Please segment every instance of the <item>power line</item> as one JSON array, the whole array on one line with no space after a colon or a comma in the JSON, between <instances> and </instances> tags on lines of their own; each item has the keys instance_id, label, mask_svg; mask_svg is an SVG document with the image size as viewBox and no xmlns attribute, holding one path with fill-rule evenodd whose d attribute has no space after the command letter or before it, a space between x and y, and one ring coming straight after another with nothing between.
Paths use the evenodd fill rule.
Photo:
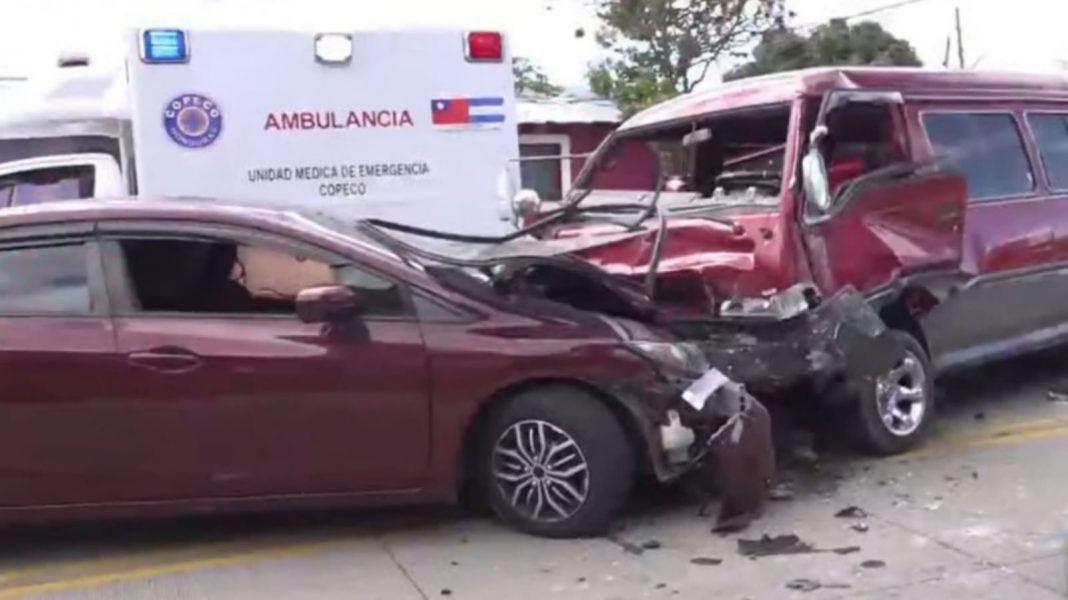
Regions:
<instances>
[{"instance_id":1,"label":"power line","mask_svg":"<svg viewBox=\"0 0 1068 600\"><path fill-rule=\"evenodd\" d=\"M927 1L930 0L898 0L898 1L883 5L878 6L855 13L831 18L819 23L812 23L796 26L792 29L799 30L805 30L817 27L831 21L842 20L846 21L879 13L897 9Z\"/></svg>"},{"instance_id":2,"label":"power line","mask_svg":"<svg viewBox=\"0 0 1068 600\"><path fill-rule=\"evenodd\" d=\"M880 6L840 18L847 20L879 13L904 7L910 5L920 3L928 0L900 0L897 2Z\"/></svg>"}]
</instances>

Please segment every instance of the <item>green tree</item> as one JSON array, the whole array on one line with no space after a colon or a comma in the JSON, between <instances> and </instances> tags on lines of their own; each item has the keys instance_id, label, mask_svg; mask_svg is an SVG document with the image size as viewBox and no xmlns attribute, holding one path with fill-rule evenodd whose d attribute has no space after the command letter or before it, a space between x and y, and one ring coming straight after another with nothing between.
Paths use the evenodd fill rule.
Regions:
<instances>
[{"instance_id":1,"label":"green tree","mask_svg":"<svg viewBox=\"0 0 1068 600\"><path fill-rule=\"evenodd\" d=\"M868 21L850 25L843 20L833 20L816 28L807 37L785 28L779 28L765 33L753 52L752 60L730 71L724 76L724 80L731 80L770 73L824 65L877 65L922 66L921 62L912 46L907 41L894 37L877 23Z\"/></svg>"},{"instance_id":2,"label":"green tree","mask_svg":"<svg viewBox=\"0 0 1068 600\"><path fill-rule=\"evenodd\" d=\"M520 57L515 57L512 64L513 70L515 90L518 95L549 96L559 95L563 90L560 86L554 85L540 67L536 65L526 58Z\"/></svg>"},{"instance_id":3,"label":"green tree","mask_svg":"<svg viewBox=\"0 0 1068 600\"><path fill-rule=\"evenodd\" d=\"M591 67L587 77L591 88L597 94L615 101L625 113L630 113L667 98L690 91L705 79L712 65L722 58L745 47L771 26L782 25L787 15L783 6L784 0L597 0L598 15L602 23L595 39L610 53L603 61Z\"/></svg>"}]
</instances>

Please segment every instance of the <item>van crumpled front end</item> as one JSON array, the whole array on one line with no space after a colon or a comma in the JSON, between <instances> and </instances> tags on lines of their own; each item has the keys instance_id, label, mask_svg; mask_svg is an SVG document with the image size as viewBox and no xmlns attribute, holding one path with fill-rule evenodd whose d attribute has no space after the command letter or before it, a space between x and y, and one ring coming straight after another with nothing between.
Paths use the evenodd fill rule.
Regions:
<instances>
[{"instance_id":1,"label":"van crumpled front end","mask_svg":"<svg viewBox=\"0 0 1068 600\"><path fill-rule=\"evenodd\" d=\"M710 359L733 377L759 393L784 390L803 381L810 381L820 388L839 381L866 382L891 367L901 351L900 342L888 334L885 323L861 294L849 286L828 299L820 299L811 287L801 284L770 297L726 303L717 319L677 321L672 328L680 337L697 341Z\"/></svg>"}]
</instances>

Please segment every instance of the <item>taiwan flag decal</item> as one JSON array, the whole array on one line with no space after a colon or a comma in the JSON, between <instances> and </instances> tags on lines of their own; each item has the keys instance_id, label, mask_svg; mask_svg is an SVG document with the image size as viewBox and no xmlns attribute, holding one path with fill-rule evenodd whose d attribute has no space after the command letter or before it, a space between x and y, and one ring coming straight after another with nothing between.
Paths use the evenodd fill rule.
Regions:
<instances>
[{"instance_id":1,"label":"taiwan flag decal","mask_svg":"<svg viewBox=\"0 0 1068 600\"><path fill-rule=\"evenodd\" d=\"M431 100L432 122L435 126L451 128L478 127L494 127L502 125L505 121L504 104L504 97L474 97L470 98L443 98Z\"/></svg>"}]
</instances>

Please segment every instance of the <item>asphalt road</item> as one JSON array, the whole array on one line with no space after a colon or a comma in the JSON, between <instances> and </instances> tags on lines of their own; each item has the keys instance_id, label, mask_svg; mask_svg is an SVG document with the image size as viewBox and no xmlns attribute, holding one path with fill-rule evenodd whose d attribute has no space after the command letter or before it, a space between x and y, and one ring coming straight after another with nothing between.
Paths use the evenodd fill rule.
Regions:
<instances>
[{"instance_id":1,"label":"asphalt road","mask_svg":"<svg viewBox=\"0 0 1068 600\"><path fill-rule=\"evenodd\" d=\"M680 490L645 494L612 537L575 541L551 541L522 536L485 519L448 510L434 509L81 526L5 533L0 544L0 600L43 597L61 599L197 599L378 598L393 600L429 598L883 598L1054 599L1068 595L1068 457L1068 402L1049 401L1047 391L1068 380L1068 353L1054 353L955 378L943 388L943 415L929 444L915 454L876 461L837 451L787 471L795 496L772 504L767 515L743 533L723 537L710 532L712 518L699 516L701 499Z\"/></svg>"}]
</instances>

